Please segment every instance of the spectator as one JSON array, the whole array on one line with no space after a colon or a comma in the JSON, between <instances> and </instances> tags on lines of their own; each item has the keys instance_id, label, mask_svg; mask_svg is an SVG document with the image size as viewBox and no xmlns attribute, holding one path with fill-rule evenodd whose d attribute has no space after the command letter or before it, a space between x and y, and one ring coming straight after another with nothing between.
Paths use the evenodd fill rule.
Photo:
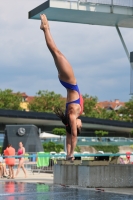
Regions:
<instances>
[{"instance_id":1,"label":"spectator","mask_svg":"<svg viewBox=\"0 0 133 200\"><path fill-rule=\"evenodd\" d=\"M126 152L126 157L129 164L130 162L130 158L131 152Z\"/></svg>"},{"instance_id":2,"label":"spectator","mask_svg":"<svg viewBox=\"0 0 133 200\"><path fill-rule=\"evenodd\" d=\"M24 157L20 157L19 160L19 162L17 170L15 177L17 177L18 174L20 170L21 167L25 175L25 179L27 176L26 171L24 167L24 163L25 159ZM21 156L25 155L25 147L24 149L23 144L24 143L20 142L19 143L18 155Z\"/></svg>"},{"instance_id":3,"label":"spectator","mask_svg":"<svg viewBox=\"0 0 133 200\"><path fill-rule=\"evenodd\" d=\"M11 156L9 157L6 158L6 162L9 168L9 177L7 178L11 179L14 179L14 169L13 169L15 162L15 157L10 157L13 156L15 156L15 149L11 146L13 145L9 144L5 151L4 150L4 154L7 156Z\"/></svg>"},{"instance_id":4,"label":"spectator","mask_svg":"<svg viewBox=\"0 0 133 200\"><path fill-rule=\"evenodd\" d=\"M0 156L0 177L3 178L3 159L1 155Z\"/></svg>"},{"instance_id":5,"label":"spectator","mask_svg":"<svg viewBox=\"0 0 133 200\"><path fill-rule=\"evenodd\" d=\"M2 173L1 177L6 178L8 174L7 175L6 164L4 161L3 157L1 155L0 153L0 162L1 168L4 170L0 170L4 172Z\"/></svg>"}]
</instances>

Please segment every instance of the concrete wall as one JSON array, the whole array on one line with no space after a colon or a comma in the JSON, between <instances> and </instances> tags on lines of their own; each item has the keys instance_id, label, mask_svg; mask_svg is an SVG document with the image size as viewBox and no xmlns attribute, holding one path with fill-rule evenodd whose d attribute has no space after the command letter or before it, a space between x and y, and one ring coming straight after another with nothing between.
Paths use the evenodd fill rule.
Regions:
<instances>
[{"instance_id":1,"label":"concrete wall","mask_svg":"<svg viewBox=\"0 0 133 200\"><path fill-rule=\"evenodd\" d=\"M78 185L78 165L54 165L54 184L69 185Z\"/></svg>"},{"instance_id":2,"label":"concrete wall","mask_svg":"<svg viewBox=\"0 0 133 200\"><path fill-rule=\"evenodd\" d=\"M133 165L118 165L99 166L88 166L69 164L71 165L55 165L54 168L54 183L56 184L69 185L77 185L83 187L109 187L113 188L122 187L133 187Z\"/></svg>"}]
</instances>

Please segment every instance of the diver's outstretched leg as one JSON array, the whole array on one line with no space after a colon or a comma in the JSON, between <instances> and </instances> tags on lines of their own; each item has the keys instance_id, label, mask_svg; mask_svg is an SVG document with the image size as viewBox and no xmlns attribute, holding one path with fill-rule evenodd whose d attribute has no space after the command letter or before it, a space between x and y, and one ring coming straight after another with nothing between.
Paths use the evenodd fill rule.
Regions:
<instances>
[{"instance_id":1,"label":"diver's outstretched leg","mask_svg":"<svg viewBox=\"0 0 133 200\"><path fill-rule=\"evenodd\" d=\"M40 15L41 19L41 24L40 29L44 31L45 39L46 39L46 43L54 59L55 63L56 66L59 74L59 79L60 79L67 82L72 84L76 84L76 81L73 70L70 64L65 57L58 49L56 46L56 45L51 35L49 26L48 21L45 15L43 14L44 15Z\"/></svg>"}]
</instances>

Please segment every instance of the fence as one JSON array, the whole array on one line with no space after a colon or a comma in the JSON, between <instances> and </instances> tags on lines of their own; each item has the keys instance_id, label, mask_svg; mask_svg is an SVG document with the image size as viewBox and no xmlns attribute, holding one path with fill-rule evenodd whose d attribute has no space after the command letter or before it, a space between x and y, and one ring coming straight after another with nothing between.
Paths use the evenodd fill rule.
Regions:
<instances>
[{"instance_id":1,"label":"fence","mask_svg":"<svg viewBox=\"0 0 133 200\"><path fill-rule=\"evenodd\" d=\"M53 172L53 168L56 163L57 165L57 160L61 160L66 159L66 153L64 152L60 153L52 152L49 154L42 152L43 153L38 153L32 152L34 153L27 153L26 155L22 156L6 156L6 158L16 157L15 168L16 168L18 164L18 158L25 157L25 166L26 170L30 170L33 174L36 172L38 173L43 172L48 172L52 173ZM115 157L121 157L122 159L123 155L126 159L127 155L130 155L131 159L131 163L133 164L133 151L131 154L130 152L124 153L115 153L117 154L109 153L103 153L101 152L97 153L93 154L95 153L83 152L85 153L75 153L74 155L75 159L83 161L84 160L108 160ZM41 158L41 166L38 165L38 159ZM46 164L46 160L48 157L48 161ZM122 163L125 164L127 163Z\"/></svg>"},{"instance_id":2,"label":"fence","mask_svg":"<svg viewBox=\"0 0 133 200\"><path fill-rule=\"evenodd\" d=\"M85 146L104 145L108 146L107 145L111 146L109 145L116 146L132 145L133 145L133 138L116 137L102 137L100 141L98 137L78 137L77 140L77 145L80 146ZM42 144L43 142L45 143L50 142L54 142L56 144L63 144L64 146L65 141L65 137L60 138L62 139L58 138L46 139L43 141L42 139Z\"/></svg>"},{"instance_id":3,"label":"fence","mask_svg":"<svg viewBox=\"0 0 133 200\"><path fill-rule=\"evenodd\" d=\"M61 153L58 154L55 152L48 153L40 152L39 153L33 152L28 153L30 152L26 153L25 154L25 155L18 156L16 152L16 155L14 156L6 156L2 155L3 159L8 158L14 158L15 156L15 164L14 168L16 169L18 165L19 161L19 157L20 158L24 157L25 158L24 165L26 169L26 170L30 170L34 175L34 172L39 172L37 173L44 172L53 172L53 167L55 163L56 165L57 159L65 159L66 157L66 153L64 152L63 154Z\"/></svg>"}]
</instances>

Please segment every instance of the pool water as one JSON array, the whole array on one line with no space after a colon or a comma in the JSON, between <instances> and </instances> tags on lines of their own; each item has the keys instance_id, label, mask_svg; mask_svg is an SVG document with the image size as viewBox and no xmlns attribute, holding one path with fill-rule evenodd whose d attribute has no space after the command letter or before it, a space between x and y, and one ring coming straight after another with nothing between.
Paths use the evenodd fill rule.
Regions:
<instances>
[{"instance_id":1,"label":"pool water","mask_svg":"<svg viewBox=\"0 0 133 200\"><path fill-rule=\"evenodd\" d=\"M88 189L80 189L65 187L50 185L46 185L42 183L30 183L14 182L8 181L10 182L5 182L0 184L0 200L133 200L133 196L131 195L125 195L117 194L107 193L96 191L92 191Z\"/></svg>"}]
</instances>

